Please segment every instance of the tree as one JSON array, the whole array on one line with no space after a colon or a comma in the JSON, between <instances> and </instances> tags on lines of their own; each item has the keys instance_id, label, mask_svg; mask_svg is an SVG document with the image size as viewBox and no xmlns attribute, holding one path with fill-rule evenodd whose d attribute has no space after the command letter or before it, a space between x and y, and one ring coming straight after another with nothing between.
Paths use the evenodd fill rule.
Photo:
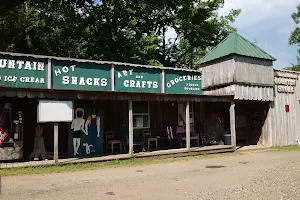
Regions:
<instances>
[{"instance_id":1,"label":"tree","mask_svg":"<svg viewBox=\"0 0 300 200\"><path fill-rule=\"evenodd\" d=\"M207 1L197 0L101 0L96 3L89 3L85 0L30 0L1 16L0 25L0 51L6 51L80 58L116 61L144 64L191 68L206 52L210 48L217 45L232 29L229 24L234 21L239 14L241 10L234 10L227 16L218 16L217 10L224 5L224 0L211 0ZM165 34L168 29L175 29L177 37L173 40L166 41Z\"/></svg>"},{"instance_id":2,"label":"tree","mask_svg":"<svg viewBox=\"0 0 300 200\"><path fill-rule=\"evenodd\" d=\"M297 12L293 13L291 16L295 23L296 23L297 27L293 30L289 39L289 44L292 45L298 45L299 48L300 46L300 26L299 28L300 22L300 3L297 7ZM297 56L298 63L297 65L289 68L290 69L298 71L300 71L299 69L300 67L300 49L298 49L298 58Z\"/></svg>"}]
</instances>

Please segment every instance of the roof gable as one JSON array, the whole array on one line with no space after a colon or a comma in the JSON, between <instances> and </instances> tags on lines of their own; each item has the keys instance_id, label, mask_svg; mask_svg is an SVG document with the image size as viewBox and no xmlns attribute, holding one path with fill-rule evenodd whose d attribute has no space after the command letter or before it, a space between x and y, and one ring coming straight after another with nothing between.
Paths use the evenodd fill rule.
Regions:
<instances>
[{"instance_id":1,"label":"roof gable","mask_svg":"<svg viewBox=\"0 0 300 200\"><path fill-rule=\"evenodd\" d=\"M232 54L236 54L245 56L250 57L264 59L273 61L277 60L253 43L249 41L240 35L236 32L232 32L232 33L228 35L225 39L212 50L205 55L200 61L199 64L205 63Z\"/></svg>"}]
</instances>

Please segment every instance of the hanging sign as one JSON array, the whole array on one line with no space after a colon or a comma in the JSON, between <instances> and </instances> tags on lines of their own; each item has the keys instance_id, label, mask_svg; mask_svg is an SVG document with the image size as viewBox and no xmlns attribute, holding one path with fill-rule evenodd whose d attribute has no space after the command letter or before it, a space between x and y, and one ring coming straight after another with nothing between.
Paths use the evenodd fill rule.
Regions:
<instances>
[{"instance_id":1,"label":"hanging sign","mask_svg":"<svg viewBox=\"0 0 300 200\"><path fill-rule=\"evenodd\" d=\"M111 84L110 73L111 67L110 65L100 64L89 62L62 61L60 60L52 60L52 84L53 89L83 90L104 91L111 90Z\"/></svg>"},{"instance_id":2,"label":"hanging sign","mask_svg":"<svg viewBox=\"0 0 300 200\"><path fill-rule=\"evenodd\" d=\"M286 72L280 71L275 71L274 73L276 78L277 77L281 77L285 78L298 79L298 74L296 73Z\"/></svg>"},{"instance_id":3,"label":"hanging sign","mask_svg":"<svg viewBox=\"0 0 300 200\"><path fill-rule=\"evenodd\" d=\"M46 83L47 59L42 59L26 57L12 56L4 55L0 55L0 86L3 87L26 88L46 88Z\"/></svg>"},{"instance_id":4,"label":"hanging sign","mask_svg":"<svg viewBox=\"0 0 300 200\"><path fill-rule=\"evenodd\" d=\"M297 78L298 78L297 74L285 72L275 72L275 77L274 82L277 88L277 91L280 93L294 93L296 84L297 82Z\"/></svg>"},{"instance_id":5,"label":"hanging sign","mask_svg":"<svg viewBox=\"0 0 300 200\"><path fill-rule=\"evenodd\" d=\"M170 94L202 94L202 86L201 73L193 72L181 71L169 70L165 70L165 93Z\"/></svg>"},{"instance_id":6,"label":"hanging sign","mask_svg":"<svg viewBox=\"0 0 300 200\"><path fill-rule=\"evenodd\" d=\"M132 92L158 93L162 92L161 91L161 70L157 69L142 68L125 66L115 66L115 91Z\"/></svg>"}]
</instances>

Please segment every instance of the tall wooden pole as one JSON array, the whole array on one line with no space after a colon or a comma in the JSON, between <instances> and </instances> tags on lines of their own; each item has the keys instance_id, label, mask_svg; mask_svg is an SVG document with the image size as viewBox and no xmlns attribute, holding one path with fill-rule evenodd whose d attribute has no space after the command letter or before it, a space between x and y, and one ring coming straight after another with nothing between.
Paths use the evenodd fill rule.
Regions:
<instances>
[{"instance_id":1,"label":"tall wooden pole","mask_svg":"<svg viewBox=\"0 0 300 200\"><path fill-rule=\"evenodd\" d=\"M58 164L58 124L56 121L54 124L54 158L55 164Z\"/></svg>"},{"instance_id":2,"label":"tall wooden pole","mask_svg":"<svg viewBox=\"0 0 300 200\"><path fill-rule=\"evenodd\" d=\"M236 147L236 132L235 117L235 102L233 101L231 101L229 113L230 113L230 124L231 140L231 145L235 147Z\"/></svg>"},{"instance_id":3,"label":"tall wooden pole","mask_svg":"<svg viewBox=\"0 0 300 200\"><path fill-rule=\"evenodd\" d=\"M133 117L132 106L132 102L130 99L129 104L129 155L132 156L133 156Z\"/></svg>"},{"instance_id":4,"label":"tall wooden pole","mask_svg":"<svg viewBox=\"0 0 300 200\"><path fill-rule=\"evenodd\" d=\"M189 152L190 150L190 115L189 102L187 102L186 105L186 121L185 119L186 123L186 148Z\"/></svg>"}]
</instances>

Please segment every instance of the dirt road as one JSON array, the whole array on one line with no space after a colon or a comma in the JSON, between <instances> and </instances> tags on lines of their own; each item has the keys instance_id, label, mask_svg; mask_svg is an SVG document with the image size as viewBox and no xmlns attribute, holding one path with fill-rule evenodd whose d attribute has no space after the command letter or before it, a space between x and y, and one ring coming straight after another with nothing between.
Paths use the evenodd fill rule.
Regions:
<instances>
[{"instance_id":1,"label":"dirt road","mask_svg":"<svg viewBox=\"0 0 300 200\"><path fill-rule=\"evenodd\" d=\"M60 174L36 175L13 177L6 177L2 178L2 194L0 199L11 200L31 200L35 199L44 200L78 200L85 199L106 200L110 199L141 200L181 200L186 199L190 200L203 199L233 199L250 200L266 199L279 200L284 199L293 200L300 199L300 151L269 151L264 152L233 156L188 161L135 167L108 169L93 171L76 172Z\"/></svg>"}]
</instances>

